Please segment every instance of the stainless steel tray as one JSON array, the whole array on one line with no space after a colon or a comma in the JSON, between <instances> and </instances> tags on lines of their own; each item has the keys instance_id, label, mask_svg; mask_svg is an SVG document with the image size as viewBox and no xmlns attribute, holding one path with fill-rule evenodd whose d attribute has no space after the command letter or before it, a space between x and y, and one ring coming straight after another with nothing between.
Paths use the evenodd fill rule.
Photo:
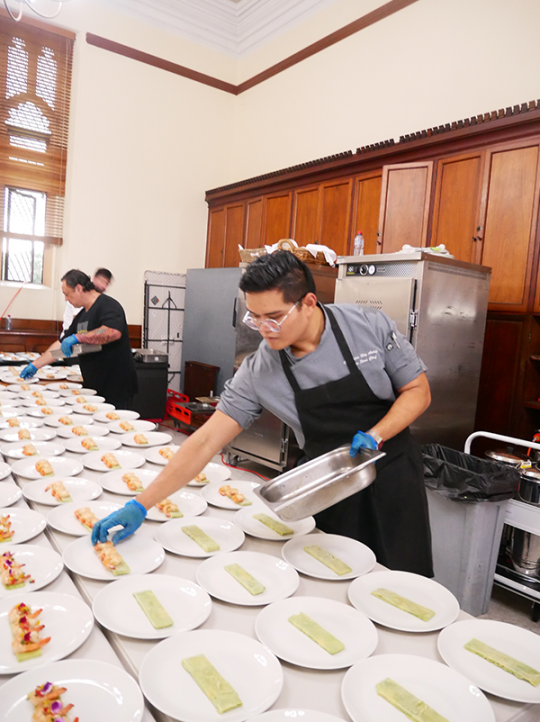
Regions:
<instances>
[{"instance_id":1,"label":"stainless steel tray","mask_svg":"<svg viewBox=\"0 0 540 722\"><path fill-rule=\"evenodd\" d=\"M72 353L70 358L76 356L83 354L97 352L102 350L102 344L83 344L76 344L72 346ZM51 351L52 356L57 359L61 359L65 358L61 348Z\"/></svg>"},{"instance_id":2,"label":"stainless steel tray","mask_svg":"<svg viewBox=\"0 0 540 722\"><path fill-rule=\"evenodd\" d=\"M384 452L375 450L363 449L352 459L349 454L350 445L347 444L289 471L254 489L254 493L273 511L284 520L296 521L317 513L369 486L374 480L376 476L375 462L385 456Z\"/></svg>"}]
</instances>

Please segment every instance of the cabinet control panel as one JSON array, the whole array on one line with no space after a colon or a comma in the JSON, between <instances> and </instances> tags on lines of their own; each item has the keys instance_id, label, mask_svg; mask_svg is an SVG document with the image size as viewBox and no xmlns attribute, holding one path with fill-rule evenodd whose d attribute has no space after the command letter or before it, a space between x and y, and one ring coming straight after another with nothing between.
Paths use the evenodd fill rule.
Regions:
<instances>
[{"instance_id":1,"label":"cabinet control panel","mask_svg":"<svg viewBox=\"0 0 540 722\"><path fill-rule=\"evenodd\" d=\"M352 264L347 266L346 275L349 276L372 276L378 273L382 275L381 272L384 273L384 269L380 269L374 264Z\"/></svg>"}]
</instances>

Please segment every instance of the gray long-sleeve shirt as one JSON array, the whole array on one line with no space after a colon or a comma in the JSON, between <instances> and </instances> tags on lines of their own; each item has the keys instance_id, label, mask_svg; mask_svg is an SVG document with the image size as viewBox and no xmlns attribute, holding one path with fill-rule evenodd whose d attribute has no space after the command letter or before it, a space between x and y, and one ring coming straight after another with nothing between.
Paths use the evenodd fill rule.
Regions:
<instances>
[{"instance_id":1,"label":"gray long-sleeve shirt","mask_svg":"<svg viewBox=\"0 0 540 722\"><path fill-rule=\"evenodd\" d=\"M349 304L331 305L331 307L357 364L374 394L382 399L393 401L396 397L395 391L418 377L426 369L412 346L397 330L395 323L382 312ZM304 447L304 438L295 404L294 393L283 371L278 351L273 351L263 339L258 349L244 360L237 372L226 384L217 407L244 428L248 428L265 407L293 429L300 447ZM291 353L290 348L285 349L300 388L307 389L348 376L349 371L341 353L327 317L325 327L318 346L314 351L301 358L297 358Z\"/></svg>"}]
</instances>

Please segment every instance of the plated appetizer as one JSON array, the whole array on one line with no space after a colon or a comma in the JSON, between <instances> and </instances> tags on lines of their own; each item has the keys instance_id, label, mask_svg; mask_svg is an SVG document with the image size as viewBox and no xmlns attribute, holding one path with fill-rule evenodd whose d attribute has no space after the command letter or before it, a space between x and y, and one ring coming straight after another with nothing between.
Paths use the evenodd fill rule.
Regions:
<instances>
[{"instance_id":1,"label":"plated appetizer","mask_svg":"<svg viewBox=\"0 0 540 722\"><path fill-rule=\"evenodd\" d=\"M135 473L131 472L127 472L122 476L122 480L126 483L127 487L132 491L139 492L144 490L142 483Z\"/></svg>"},{"instance_id":2,"label":"plated appetizer","mask_svg":"<svg viewBox=\"0 0 540 722\"><path fill-rule=\"evenodd\" d=\"M25 444L22 448L22 454L26 456L32 456L37 454L38 453L36 449L33 444L29 443L31 444Z\"/></svg>"},{"instance_id":3,"label":"plated appetizer","mask_svg":"<svg viewBox=\"0 0 540 722\"><path fill-rule=\"evenodd\" d=\"M129 567L122 557L118 552L111 541L103 543L98 542L94 547L95 550L104 566L116 576L127 574L130 572Z\"/></svg>"},{"instance_id":4,"label":"plated appetizer","mask_svg":"<svg viewBox=\"0 0 540 722\"><path fill-rule=\"evenodd\" d=\"M58 481L51 484L46 487L45 491L51 490L52 496L62 503L67 502L73 501L71 497L69 492L62 481Z\"/></svg>"},{"instance_id":5,"label":"plated appetizer","mask_svg":"<svg viewBox=\"0 0 540 722\"><path fill-rule=\"evenodd\" d=\"M81 442L81 445L86 449L90 451L100 450L99 449L98 445L94 439L90 437L86 437L88 438L84 438Z\"/></svg>"},{"instance_id":6,"label":"plated appetizer","mask_svg":"<svg viewBox=\"0 0 540 722\"><path fill-rule=\"evenodd\" d=\"M119 425L123 430L127 432L132 431L136 430L135 429L132 424L127 421L121 421Z\"/></svg>"},{"instance_id":7,"label":"plated appetizer","mask_svg":"<svg viewBox=\"0 0 540 722\"><path fill-rule=\"evenodd\" d=\"M60 423L66 426L71 425L74 423L72 419L68 416L62 416L58 418L59 423Z\"/></svg>"},{"instance_id":8,"label":"plated appetizer","mask_svg":"<svg viewBox=\"0 0 540 722\"><path fill-rule=\"evenodd\" d=\"M96 406L92 404L84 404L82 408L91 413L97 412L98 409L97 406Z\"/></svg>"},{"instance_id":9,"label":"plated appetizer","mask_svg":"<svg viewBox=\"0 0 540 722\"><path fill-rule=\"evenodd\" d=\"M159 454L168 461L174 456L174 452L169 447L165 447L161 449L159 449Z\"/></svg>"},{"instance_id":10,"label":"plated appetizer","mask_svg":"<svg viewBox=\"0 0 540 722\"><path fill-rule=\"evenodd\" d=\"M75 705L72 704L64 705L61 700L60 696L66 692L68 688L55 685L50 682L44 684L36 687L34 691L28 694L28 699L34 707L34 712L32 718L33 722L79 722L79 717L72 718L69 713Z\"/></svg>"},{"instance_id":11,"label":"plated appetizer","mask_svg":"<svg viewBox=\"0 0 540 722\"><path fill-rule=\"evenodd\" d=\"M101 456L101 461L110 469L120 469L121 467L119 463L113 453L108 453Z\"/></svg>"},{"instance_id":12,"label":"plated appetizer","mask_svg":"<svg viewBox=\"0 0 540 722\"><path fill-rule=\"evenodd\" d=\"M76 403L83 404L87 403L88 402L86 398L84 396L80 395L79 395L76 400Z\"/></svg>"},{"instance_id":13,"label":"plated appetizer","mask_svg":"<svg viewBox=\"0 0 540 722\"><path fill-rule=\"evenodd\" d=\"M141 445L148 444L148 441L144 434L140 433L134 435L134 442Z\"/></svg>"},{"instance_id":14,"label":"plated appetizer","mask_svg":"<svg viewBox=\"0 0 540 722\"><path fill-rule=\"evenodd\" d=\"M183 517L183 513L179 509L177 505L167 498L155 505L156 509L161 512L165 514L169 518L179 518Z\"/></svg>"},{"instance_id":15,"label":"plated appetizer","mask_svg":"<svg viewBox=\"0 0 540 722\"><path fill-rule=\"evenodd\" d=\"M40 624L39 616L43 609L39 609L32 613L31 609L27 604L21 603L11 609L8 616L8 620L10 625L13 639L12 644L12 649L19 663L42 655L42 647L51 641L51 637L42 638L40 632L44 629L44 625Z\"/></svg>"},{"instance_id":16,"label":"plated appetizer","mask_svg":"<svg viewBox=\"0 0 540 722\"><path fill-rule=\"evenodd\" d=\"M52 408L47 406L45 406L41 408L41 413L45 415L50 415L54 414L54 412Z\"/></svg>"},{"instance_id":17,"label":"plated appetizer","mask_svg":"<svg viewBox=\"0 0 540 722\"><path fill-rule=\"evenodd\" d=\"M54 471L50 463L47 459L43 459L36 462L35 467L37 472L42 476L54 476Z\"/></svg>"},{"instance_id":18,"label":"plated appetizer","mask_svg":"<svg viewBox=\"0 0 540 722\"><path fill-rule=\"evenodd\" d=\"M0 575L0 580L5 589L12 590L24 587L26 582L35 583L30 574L25 574L23 568L25 565L17 562L9 550L0 556L0 566L1 570Z\"/></svg>"},{"instance_id":19,"label":"plated appetizer","mask_svg":"<svg viewBox=\"0 0 540 722\"><path fill-rule=\"evenodd\" d=\"M6 515L4 516L0 516L0 543L7 541L12 539L14 532L11 526L10 515Z\"/></svg>"},{"instance_id":20,"label":"plated appetizer","mask_svg":"<svg viewBox=\"0 0 540 722\"><path fill-rule=\"evenodd\" d=\"M18 432L18 436L19 440L31 440L31 435L29 430L27 429L20 429Z\"/></svg>"},{"instance_id":21,"label":"plated appetizer","mask_svg":"<svg viewBox=\"0 0 540 722\"><path fill-rule=\"evenodd\" d=\"M7 418L7 422L10 427L19 427L20 425L19 419L16 417L12 417L8 419Z\"/></svg>"},{"instance_id":22,"label":"plated appetizer","mask_svg":"<svg viewBox=\"0 0 540 722\"><path fill-rule=\"evenodd\" d=\"M75 510L74 515L78 520L88 531L92 531L94 524L97 523L98 519L95 514L91 511L89 507L85 507Z\"/></svg>"},{"instance_id":23,"label":"plated appetizer","mask_svg":"<svg viewBox=\"0 0 540 722\"><path fill-rule=\"evenodd\" d=\"M240 493L237 489L228 485L224 485L219 488L220 495L225 496L232 500L235 503L241 506L247 506L252 504L251 501L246 499L244 495Z\"/></svg>"},{"instance_id":24,"label":"plated appetizer","mask_svg":"<svg viewBox=\"0 0 540 722\"><path fill-rule=\"evenodd\" d=\"M201 473L195 476L194 481L198 483L205 483L205 484L210 482L211 481L207 478L205 473L201 472Z\"/></svg>"},{"instance_id":25,"label":"plated appetizer","mask_svg":"<svg viewBox=\"0 0 540 722\"><path fill-rule=\"evenodd\" d=\"M112 421L116 420L120 420L120 416L115 412L108 412L105 417Z\"/></svg>"},{"instance_id":26,"label":"plated appetizer","mask_svg":"<svg viewBox=\"0 0 540 722\"><path fill-rule=\"evenodd\" d=\"M88 431L82 426L78 425L73 427L72 432L74 434L78 436L86 436L88 435Z\"/></svg>"}]
</instances>

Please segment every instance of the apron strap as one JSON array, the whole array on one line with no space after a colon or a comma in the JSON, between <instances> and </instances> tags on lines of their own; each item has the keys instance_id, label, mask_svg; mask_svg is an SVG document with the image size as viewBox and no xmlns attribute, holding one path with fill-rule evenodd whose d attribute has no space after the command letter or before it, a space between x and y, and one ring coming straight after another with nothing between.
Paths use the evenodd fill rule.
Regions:
<instances>
[{"instance_id":1,"label":"apron strap","mask_svg":"<svg viewBox=\"0 0 540 722\"><path fill-rule=\"evenodd\" d=\"M327 307L324 308L328 316L337 342L340 350L351 374L355 375L360 372L355 362L349 346L346 341L343 333L332 311Z\"/></svg>"},{"instance_id":2,"label":"apron strap","mask_svg":"<svg viewBox=\"0 0 540 722\"><path fill-rule=\"evenodd\" d=\"M280 350L279 354L283 370L293 390L295 395L301 391L298 383L292 371L291 367L291 363L284 350Z\"/></svg>"}]
</instances>

